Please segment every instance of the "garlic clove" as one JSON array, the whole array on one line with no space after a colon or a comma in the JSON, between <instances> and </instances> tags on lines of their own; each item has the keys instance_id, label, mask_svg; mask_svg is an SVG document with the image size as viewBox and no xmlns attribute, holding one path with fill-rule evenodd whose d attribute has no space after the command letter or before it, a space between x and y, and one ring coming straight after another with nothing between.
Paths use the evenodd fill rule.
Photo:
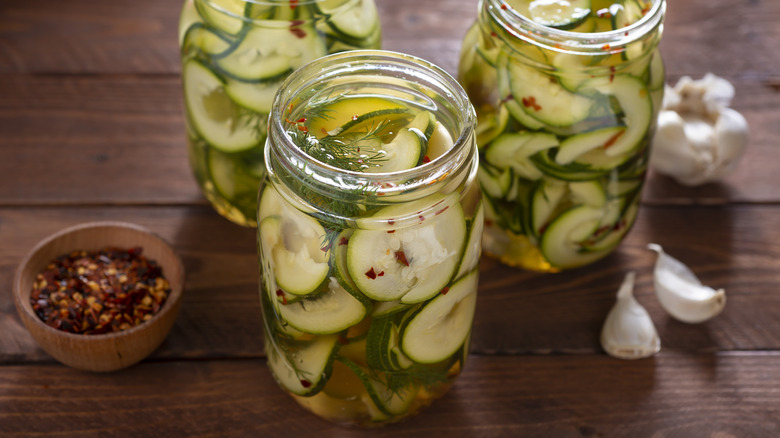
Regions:
<instances>
[{"instance_id":1,"label":"garlic clove","mask_svg":"<svg viewBox=\"0 0 780 438\"><path fill-rule=\"evenodd\" d=\"M617 294L617 301L610 311L603 325L601 335L601 345L610 356L623 359L636 359L648 357L660 351L660 339L648 313L634 297L633 292L635 277L635 272L629 271L626 276Z\"/></svg>"},{"instance_id":2,"label":"garlic clove","mask_svg":"<svg viewBox=\"0 0 780 438\"><path fill-rule=\"evenodd\" d=\"M662 306L672 317L683 322L692 323L697 323L705 321L719 314L725 306L726 298L724 289L716 290L708 286L704 286L691 270L681 262L665 253L660 245L652 243L647 248L658 253L654 271L654 282L656 294Z\"/></svg>"}]
</instances>

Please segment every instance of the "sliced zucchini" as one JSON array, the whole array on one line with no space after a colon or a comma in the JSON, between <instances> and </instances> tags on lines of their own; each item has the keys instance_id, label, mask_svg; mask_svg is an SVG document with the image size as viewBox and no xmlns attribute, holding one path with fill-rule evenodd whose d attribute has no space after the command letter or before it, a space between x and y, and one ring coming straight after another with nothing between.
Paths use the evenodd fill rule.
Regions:
<instances>
[{"instance_id":1,"label":"sliced zucchini","mask_svg":"<svg viewBox=\"0 0 780 438\"><path fill-rule=\"evenodd\" d=\"M188 53L194 49L198 50L208 55L218 55L228 50L232 41L200 22L196 22L189 27L183 37L181 45L182 53Z\"/></svg>"},{"instance_id":2,"label":"sliced zucchini","mask_svg":"<svg viewBox=\"0 0 780 438\"><path fill-rule=\"evenodd\" d=\"M266 343L266 348L268 364L272 373L281 386L292 393L303 396L311 396L319 392L328 380L332 370L337 344L338 336L334 335L320 336L309 342L290 342L283 348L271 340Z\"/></svg>"},{"instance_id":3,"label":"sliced zucchini","mask_svg":"<svg viewBox=\"0 0 780 438\"><path fill-rule=\"evenodd\" d=\"M510 62L508 66L511 94L515 101L527 115L546 125L562 127L569 126L584 120L590 115L595 104L591 98L568 91L555 78L515 62Z\"/></svg>"},{"instance_id":4,"label":"sliced zucchini","mask_svg":"<svg viewBox=\"0 0 780 438\"><path fill-rule=\"evenodd\" d=\"M511 86L512 81L509 70L509 55L502 51L497 61L497 83L500 100L500 108L504 108L513 118L529 130L538 130L544 127L544 123L530 116L514 98Z\"/></svg>"},{"instance_id":5,"label":"sliced zucchini","mask_svg":"<svg viewBox=\"0 0 780 438\"><path fill-rule=\"evenodd\" d=\"M611 9L612 14L611 21L613 30L617 30L631 25L640 20L643 16L643 8L639 5L638 0L624 0L622 5L615 4Z\"/></svg>"},{"instance_id":6,"label":"sliced zucchini","mask_svg":"<svg viewBox=\"0 0 780 438\"><path fill-rule=\"evenodd\" d=\"M247 82L228 77L226 79L225 92L235 103L258 113L269 114L272 106L273 100L280 84L280 82L270 80L262 82Z\"/></svg>"},{"instance_id":7,"label":"sliced zucchini","mask_svg":"<svg viewBox=\"0 0 780 438\"><path fill-rule=\"evenodd\" d=\"M650 95L644 84L640 79L627 75L616 75L612 77L595 78L586 82L582 85L582 89L591 89L613 97L617 100L623 113L623 121L626 127L625 132L621 135L608 147L604 151L607 156L614 157L626 154L634 150L643 143L643 139L650 127L653 111Z\"/></svg>"},{"instance_id":8,"label":"sliced zucchini","mask_svg":"<svg viewBox=\"0 0 780 438\"><path fill-rule=\"evenodd\" d=\"M409 312L397 312L383 318L374 318L368 332L366 350L366 362L369 367L375 370L390 371L409 368L413 363L401 350L399 337L400 329L404 324Z\"/></svg>"},{"instance_id":9,"label":"sliced zucchini","mask_svg":"<svg viewBox=\"0 0 780 438\"><path fill-rule=\"evenodd\" d=\"M532 231L537 238L547 226L550 220L567 191L567 184L551 179L547 180L541 180L536 186L531 195L531 215Z\"/></svg>"},{"instance_id":10,"label":"sliced zucchini","mask_svg":"<svg viewBox=\"0 0 780 438\"><path fill-rule=\"evenodd\" d=\"M479 202L475 215L472 219L469 227L468 236L466 240L464 252L459 265L458 271L455 276L455 280L459 279L476 268L479 262L481 254L481 250L482 236L484 224L484 213L483 202Z\"/></svg>"},{"instance_id":11,"label":"sliced zucchini","mask_svg":"<svg viewBox=\"0 0 780 438\"><path fill-rule=\"evenodd\" d=\"M296 28L284 27L251 27L228 53L216 60L217 67L229 76L246 81L257 81L278 80L304 64L327 54L324 41L311 25L299 24Z\"/></svg>"},{"instance_id":12,"label":"sliced zucchini","mask_svg":"<svg viewBox=\"0 0 780 438\"><path fill-rule=\"evenodd\" d=\"M558 268L567 269L584 265L595 261L606 255L606 252L595 252L584 249L582 244L597 231L600 222L604 213L603 209L580 204L564 212L551 222L542 235L540 242L540 248L547 261Z\"/></svg>"},{"instance_id":13,"label":"sliced zucchini","mask_svg":"<svg viewBox=\"0 0 780 438\"><path fill-rule=\"evenodd\" d=\"M424 161L429 145L429 140L434 132L436 122L433 114L427 111L423 111L414 118L405 128L401 128L393 140L388 143L378 145L378 150L372 150L371 146L360 148L362 152L370 154L379 152L381 157L375 166L370 167L370 171L374 173L387 173L405 170L413 168Z\"/></svg>"},{"instance_id":14,"label":"sliced zucchini","mask_svg":"<svg viewBox=\"0 0 780 438\"><path fill-rule=\"evenodd\" d=\"M574 135L563 140L556 155L555 160L558 164L563 165L569 164L585 153L598 148L605 150L612 146L621 136L625 134L626 128L622 126L614 126Z\"/></svg>"},{"instance_id":15,"label":"sliced zucchini","mask_svg":"<svg viewBox=\"0 0 780 438\"><path fill-rule=\"evenodd\" d=\"M261 154L252 154L253 150L249 150L245 153L227 154L214 148L210 148L206 150L208 171L215 188L224 198L235 204L241 204L242 198L246 197L253 198L244 200L251 205L255 205L259 178L263 176L265 169Z\"/></svg>"},{"instance_id":16,"label":"sliced zucchini","mask_svg":"<svg viewBox=\"0 0 780 438\"><path fill-rule=\"evenodd\" d=\"M246 8L248 4L245 0L213 0L211 1L195 1L195 5L200 15L206 23L222 32L233 35L238 35L244 26L245 21L244 16Z\"/></svg>"},{"instance_id":17,"label":"sliced zucchini","mask_svg":"<svg viewBox=\"0 0 780 438\"><path fill-rule=\"evenodd\" d=\"M385 382L382 381L377 374L361 366L349 359L340 356L337 360L343 364L357 376L367 391L361 397L373 419L378 421L385 420L393 416L405 413L414 399L415 389L413 385L403 388L390 390Z\"/></svg>"},{"instance_id":18,"label":"sliced zucchini","mask_svg":"<svg viewBox=\"0 0 780 438\"><path fill-rule=\"evenodd\" d=\"M509 192L515 179L513 171L511 167L501 170L491 168L493 166L481 165L478 174L478 178L481 188L486 195L496 199L504 198Z\"/></svg>"},{"instance_id":19,"label":"sliced zucchini","mask_svg":"<svg viewBox=\"0 0 780 438\"><path fill-rule=\"evenodd\" d=\"M531 1L528 7L529 17L534 21L545 26L564 30L568 30L576 27L583 23L588 17L590 13L591 4L590 0L548 0L544 1Z\"/></svg>"},{"instance_id":20,"label":"sliced zucchini","mask_svg":"<svg viewBox=\"0 0 780 438\"><path fill-rule=\"evenodd\" d=\"M496 139L488 148L485 155L486 160L491 164L501 169L512 168L517 175L530 180L535 180L541 178L542 174L528 158L540 152L558 146L559 142L553 134L522 132L504 134Z\"/></svg>"},{"instance_id":21,"label":"sliced zucchini","mask_svg":"<svg viewBox=\"0 0 780 438\"><path fill-rule=\"evenodd\" d=\"M358 229L350 238L347 250L347 262L350 275L362 292L370 298L381 301L401 300L404 304L424 301L437 294L448 285L458 267L466 237L466 227L465 218L456 193L445 195L436 194L421 200L384 208L371 217L360 220L358 224L374 229Z\"/></svg>"},{"instance_id":22,"label":"sliced zucchini","mask_svg":"<svg viewBox=\"0 0 780 438\"><path fill-rule=\"evenodd\" d=\"M330 334L339 332L359 323L364 317L367 311L366 306L346 290L335 277L330 277L327 290L322 293L295 301L278 307L279 316L291 326L303 332L315 334ZM300 273L302 277L306 273ZM264 222L271 219L267 218Z\"/></svg>"},{"instance_id":23,"label":"sliced zucchini","mask_svg":"<svg viewBox=\"0 0 780 438\"><path fill-rule=\"evenodd\" d=\"M374 307L371 316L375 318L385 316L408 309L415 304L409 304L403 303L399 300L395 301L378 301L374 302Z\"/></svg>"},{"instance_id":24,"label":"sliced zucchini","mask_svg":"<svg viewBox=\"0 0 780 438\"><path fill-rule=\"evenodd\" d=\"M465 342L471 330L476 304L478 280L478 271L474 270L456 282L445 292L437 296L424 306L414 315L404 329L401 335L401 345L403 350L409 358L418 363L434 363L446 360L458 351Z\"/></svg>"},{"instance_id":25,"label":"sliced zucchini","mask_svg":"<svg viewBox=\"0 0 780 438\"><path fill-rule=\"evenodd\" d=\"M343 0L337 1L323 1L317 2L317 6L323 14L327 15L326 22L336 33L352 39L361 39L366 38L376 31L379 26L379 18L374 1L360 0L347 6Z\"/></svg>"},{"instance_id":26,"label":"sliced zucchini","mask_svg":"<svg viewBox=\"0 0 780 438\"><path fill-rule=\"evenodd\" d=\"M183 65L182 76L185 102L191 120L197 132L212 146L225 152L236 152L248 149L256 145L259 141L258 133L255 129L242 121L239 108L230 98L224 90L225 81L200 61L190 59Z\"/></svg>"},{"instance_id":27,"label":"sliced zucchini","mask_svg":"<svg viewBox=\"0 0 780 438\"><path fill-rule=\"evenodd\" d=\"M414 116L408 107L404 106L397 102L378 97L344 98L337 96L334 101L329 97L317 102L311 102L310 104L317 107L318 111L323 113L323 117L318 117L307 120L306 125L309 131L318 137L323 137L328 135L335 136L345 132L365 132L381 123L389 124L388 128L394 127L396 123L407 124Z\"/></svg>"},{"instance_id":28,"label":"sliced zucchini","mask_svg":"<svg viewBox=\"0 0 780 438\"><path fill-rule=\"evenodd\" d=\"M484 122L479 122L475 131L477 139L477 144L480 150L482 149L505 131L509 118L509 111L505 105L499 105L499 106L495 113L484 115Z\"/></svg>"},{"instance_id":29,"label":"sliced zucchini","mask_svg":"<svg viewBox=\"0 0 780 438\"><path fill-rule=\"evenodd\" d=\"M264 189L260 198L258 233L264 257L272 261L271 265L278 286L293 295L307 295L318 290L327 280L330 269L328 261L329 251L321 246L326 234L324 228L316 220L286 204L273 187L269 186Z\"/></svg>"}]
</instances>

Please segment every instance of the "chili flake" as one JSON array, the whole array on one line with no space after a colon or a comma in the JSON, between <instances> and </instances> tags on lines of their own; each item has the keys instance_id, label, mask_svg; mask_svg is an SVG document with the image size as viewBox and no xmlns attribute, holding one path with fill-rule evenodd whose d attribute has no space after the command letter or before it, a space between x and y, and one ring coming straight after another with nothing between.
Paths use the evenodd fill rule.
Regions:
<instances>
[{"instance_id":1,"label":"chili flake","mask_svg":"<svg viewBox=\"0 0 780 438\"><path fill-rule=\"evenodd\" d=\"M72 333L85 334L99 334L126 330L147 321L162 308L170 292L170 287L158 264L142 255L142 247L123 249L109 247L98 251L76 251L60 256L51 262L42 273L37 274L30 298L33 309L42 321L53 328Z\"/></svg>"}]
</instances>

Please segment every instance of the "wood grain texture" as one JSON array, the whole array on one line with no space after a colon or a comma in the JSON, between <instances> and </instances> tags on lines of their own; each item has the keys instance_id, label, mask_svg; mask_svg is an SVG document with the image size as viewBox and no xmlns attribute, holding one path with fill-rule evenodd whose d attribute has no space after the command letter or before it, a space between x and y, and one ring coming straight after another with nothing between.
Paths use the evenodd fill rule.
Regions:
<instances>
[{"instance_id":1,"label":"wood grain texture","mask_svg":"<svg viewBox=\"0 0 780 438\"><path fill-rule=\"evenodd\" d=\"M526 356L494 357L472 356L452 390L423 413L407 421L368 433L359 430L339 428L306 413L276 386L262 360L142 363L119 374L89 375L62 367L45 365L0 367L0 432L3 436L114 437L137 436L240 437L274 436L295 437L391 437L414 436L441 437L717 437L764 438L780 434L780 386L766 385L766 381L780 382L780 357L776 354L679 354L663 352L654 358L628 362L601 356Z\"/></svg>"},{"instance_id":2,"label":"wood grain texture","mask_svg":"<svg viewBox=\"0 0 780 438\"><path fill-rule=\"evenodd\" d=\"M591 267L553 275L539 274L512 269L486 258L482 260L480 288L471 350L478 354L602 353L598 342L601 326L626 271L637 271L636 296L654 318L665 350L696 352L761 350L780 350L780 294L775 293L780 278L780 206L705 206L673 207L645 206L625 243L616 252ZM187 277L181 313L167 341L153 356L160 358L262 357L262 330L257 289L257 266L254 230L238 227L220 218L206 206L190 207L122 207L6 209L0 211L0 279L10 285L15 265L38 240L62 227L90 220L125 220L148 227L170 242L184 260ZM661 244L672 255L687 263L705 284L726 289L728 300L725 312L706 324L690 325L672 320L660 307L652 289L652 268L656 256L645 248L650 241ZM0 363L50 361L33 342L17 318L10 294L0 294L0 332L14 334L0 338Z\"/></svg>"}]
</instances>

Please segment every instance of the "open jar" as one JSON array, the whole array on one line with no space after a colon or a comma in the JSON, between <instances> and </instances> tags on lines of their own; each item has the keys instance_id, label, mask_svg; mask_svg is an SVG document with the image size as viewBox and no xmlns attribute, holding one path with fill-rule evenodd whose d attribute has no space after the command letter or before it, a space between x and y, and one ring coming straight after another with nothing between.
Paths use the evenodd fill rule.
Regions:
<instances>
[{"instance_id":1,"label":"open jar","mask_svg":"<svg viewBox=\"0 0 780 438\"><path fill-rule=\"evenodd\" d=\"M264 173L263 154L268 119L274 95L282 81L295 69L310 61L327 54L356 49L379 49L381 41L380 23L373 0L185 0L179 26L182 67L182 78L187 122L190 165L203 194L220 214L236 223L247 226L256 226L258 185Z\"/></svg>"},{"instance_id":2,"label":"open jar","mask_svg":"<svg viewBox=\"0 0 780 438\"><path fill-rule=\"evenodd\" d=\"M288 78L274 101L265 153L267 176L262 185L258 211L258 248L262 277L260 286L268 364L279 385L303 407L332 422L368 426L393 422L418 412L449 389L466 360L476 300L483 213L477 179L477 154L474 133L475 113L466 95L456 80L434 65L409 55L380 51L357 51L324 57L303 67Z\"/></svg>"},{"instance_id":3,"label":"open jar","mask_svg":"<svg viewBox=\"0 0 780 438\"><path fill-rule=\"evenodd\" d=\"M635 221L648 161L649 149L664 88L664 66L657 48L662 32L665 0L604 0L581 1L480 0L478 18L463 40L458 76L475 106L478 116L477 140L480 154L479 180L485 197L486 217L483 250L507 264L533 270L551 272L583 266L606 256L620 243Z\"/></svg>"}]
</instances>

